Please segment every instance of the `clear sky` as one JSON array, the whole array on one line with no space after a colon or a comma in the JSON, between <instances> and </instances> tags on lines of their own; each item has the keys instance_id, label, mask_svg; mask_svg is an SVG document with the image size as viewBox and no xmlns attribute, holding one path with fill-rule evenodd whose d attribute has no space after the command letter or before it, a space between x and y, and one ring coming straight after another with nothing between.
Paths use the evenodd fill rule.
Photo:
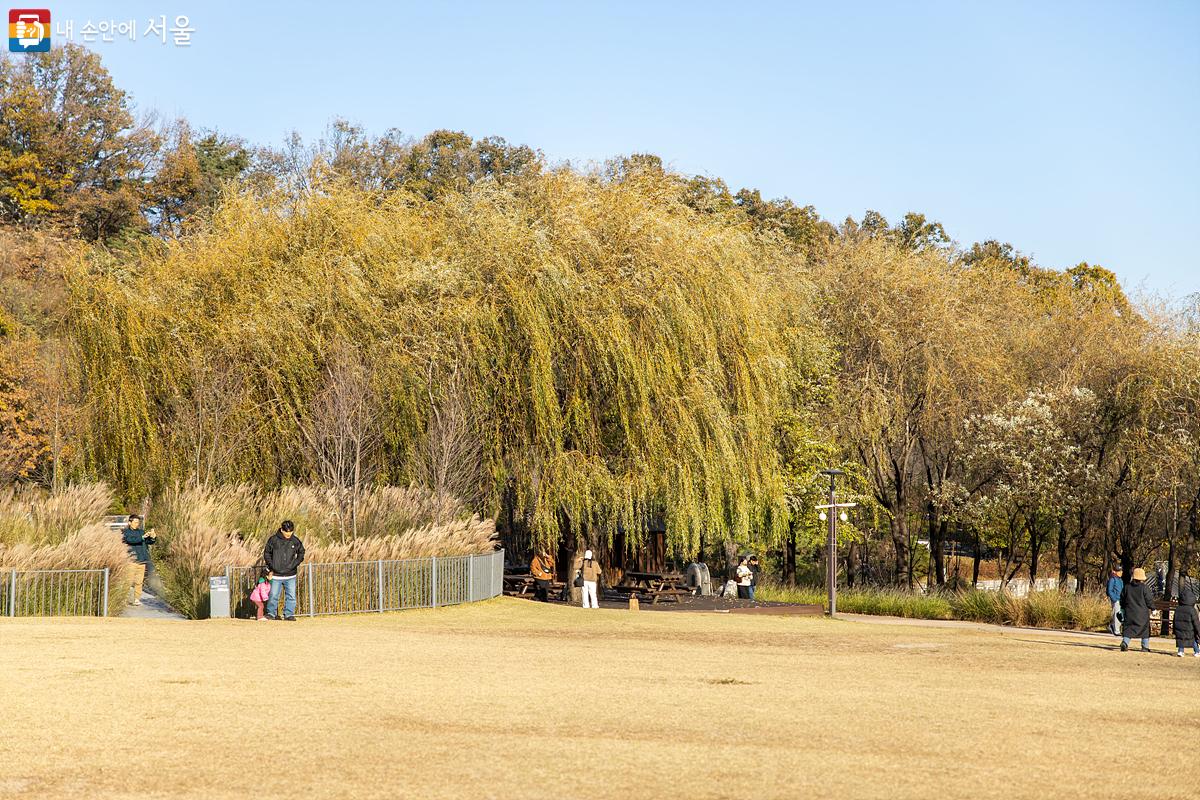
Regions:
<instances>
[{"instance_id":1,"label":"clear sky","mask_svg":"<svg viewBox=\"0 0 1200 800\"><path fill-rule=\"evenodd\" d=\"M291 129L315 139L333 116L349 118L376 134L392 126L417 136L442 127L538 147L553 161L594 162L629 152L654 152L675 169L724 178L734 190L744 186L809 205L834 222L872 207L894 221L908 210L926 212L962 244L989 238L1010 242L1045 265L1062 268L1084 260L1112 268L1128 286L1175 298L1200 290L1200 2L752 2L457 2L301 3L303 2L117 1L49 4L56 22L72 19L77 42L84 22L136 20L139 37L91 44L142 110L187 117L195 126L238 134L255 143L279 143ZM188 48L141 36L148 17L187 15L195 32Z\"/></svg>"}]
</instances>

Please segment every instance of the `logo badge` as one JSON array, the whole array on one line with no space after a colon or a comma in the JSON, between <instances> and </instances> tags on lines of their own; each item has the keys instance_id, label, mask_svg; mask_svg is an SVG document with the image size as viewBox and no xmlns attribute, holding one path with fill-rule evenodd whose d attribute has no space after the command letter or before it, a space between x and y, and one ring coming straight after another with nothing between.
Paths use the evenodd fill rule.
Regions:
<instances>
[{"instance_id":1,"label":"logo badge","mask_svg":"<svg viewBox=\"0 0 1200 800\"><path fill-rule=\"evenodd\" d=\"M9 48L11 52L23 53L38 52L50 52L50 9L9 9Z\"/></svg>"}]
</instances>

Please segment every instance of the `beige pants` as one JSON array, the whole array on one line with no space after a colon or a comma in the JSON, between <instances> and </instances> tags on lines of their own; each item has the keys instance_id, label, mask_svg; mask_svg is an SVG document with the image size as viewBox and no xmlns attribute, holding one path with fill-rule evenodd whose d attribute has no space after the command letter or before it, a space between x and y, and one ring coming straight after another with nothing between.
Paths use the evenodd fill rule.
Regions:
<instances>
[{"instance_id":1,"label":"beige pants","mask_svg":"<svg viewBox=\"0 0 1200 800\"><path fill-rule=\"evenodd\" d=\"M132 582L131 589L133 602L139 602L142 593L146 570L146 565L143 563L135 563L132 569Z\"/></svg>"}]
</instances>

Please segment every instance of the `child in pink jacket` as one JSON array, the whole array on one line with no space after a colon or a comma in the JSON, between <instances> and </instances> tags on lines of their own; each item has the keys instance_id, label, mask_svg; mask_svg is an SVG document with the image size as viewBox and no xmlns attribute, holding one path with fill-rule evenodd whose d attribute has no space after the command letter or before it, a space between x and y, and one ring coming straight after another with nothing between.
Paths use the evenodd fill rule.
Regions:
<instances>
[{"instance_id":1,"label":"child in pink jacket","mask_svg":"<svg viewBox=\"0 0 1200 800\"><path fill-rule=\"evenodd\" d=\"M269 597L271 586L269 579L265 577L259 577L255 586L250 595L250 599L254 602L256 609L256 619L263 622L266 619L264 605Z\"/></svg>"}]
</instances>

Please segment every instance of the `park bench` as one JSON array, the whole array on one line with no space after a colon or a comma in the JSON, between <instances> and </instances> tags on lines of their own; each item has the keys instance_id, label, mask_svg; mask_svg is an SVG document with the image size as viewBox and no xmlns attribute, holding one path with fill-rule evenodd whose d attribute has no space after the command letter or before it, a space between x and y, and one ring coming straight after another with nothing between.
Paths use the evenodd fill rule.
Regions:
<instances>
[{"instance_id":1,"label":"park bench","mask_svg":"<svg viewBox=\"0 0 1200 800\"><path fill-rule=\"evenodd\" d=\"M535 597L536 580L531 575L525 574L507 574L503 576L504 594L508 596L531 598ZM565 584L559 581L551 581L548 589L550 598L557 598L561 596Z\"/></svg>"},{"instance_id":2,"label":"park bench","mask_svg":"<svg viewBox=\"0 0 1200 800\"><path fill-rule=\"evenodd\" d=\"M1160 622L1160 635L1167 636L1171 634L1170 617L1173 610L1178 606L1177 602L1173 600L1159 599L1152 604L1151 609L1151 630L1153 630L1153 626L1156 619Z\"/></svg>"}]
</instances>

